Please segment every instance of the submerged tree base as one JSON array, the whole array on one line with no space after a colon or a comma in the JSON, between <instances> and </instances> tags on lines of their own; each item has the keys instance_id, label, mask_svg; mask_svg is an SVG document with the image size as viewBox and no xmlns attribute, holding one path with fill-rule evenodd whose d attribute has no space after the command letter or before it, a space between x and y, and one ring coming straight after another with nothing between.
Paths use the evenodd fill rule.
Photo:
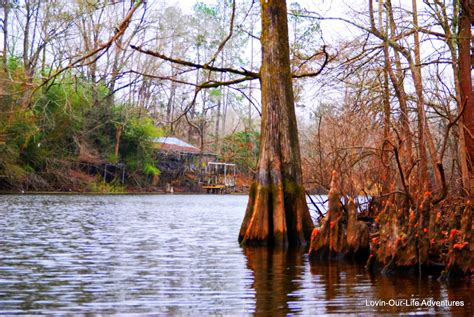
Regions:
<instances>
[{"instance_id":1,"label":"submerged tree base","mask_svg":"<svg viewBox=\"0 0 474 317\"><path fill-rule=\"evenodd\" d=\"M309 254L311 258L328 259L350 259L359 262L366 261L370 253L369 242L369 228L365 223L357 220L357 214L356 207L352 199L349 200L347 213L344 210L337 189L337 184L336 173L333 172L330 191L328 195L328 215L323 219L321 229L314 229L311 238L311 242Z\"/></svg>"},{"instance_id":2,"label":"submerged tree base","mask_svg":"<svg viewBox=\"0 0 474 317\"><path fill-rule=\"evenodd\" d=\"M239 241L242 245L251 246L284 246L288 245L293 246L304 246L309 239L314 226L307 207L306 203L304 190L295 184L287 181L277 185L270 185L264 186L260 184L253 184L250 191L248 206L241 228L239 236Z\"/></svg>"},{"instance_id":3,"label":"submerged tree base","mask_svg":"<svg viewBox=\"0 0 474 317\"><path fill-rule=\"evenodd\" d=\"M454 206L446 204L434 207L431 193L427 192L419 199L420 203L416 207L405 204L401 207L396 204L394 198L385 202L380 211L376 211L375 224L370 229L375 232L369 233L369 227L364 223L357 220L356 209L354 203L350 198L347 208L343 208L336 187L336 176L334 172L328 199L329 205L328 212L319 229L313 229L309 254L312 259L349 259L359 261L367 261L366 267L370 272L379 271L383 274L390 275L402 274L439 276L440 280L470 279L473 269L472 212L473 208L470 201L462 202L458 201Z\"/></svg>"}]
</instances>

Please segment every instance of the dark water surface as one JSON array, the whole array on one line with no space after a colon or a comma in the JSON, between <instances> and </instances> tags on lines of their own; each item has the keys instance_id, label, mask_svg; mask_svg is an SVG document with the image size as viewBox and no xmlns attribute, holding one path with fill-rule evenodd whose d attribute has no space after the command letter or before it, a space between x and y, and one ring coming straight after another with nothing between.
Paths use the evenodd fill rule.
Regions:
<instances>
[{"instance_id":1,"label":"dark water surface","mask_svg":"<svg viewBox=\"0 0 474 317\"><path fill-rule=\"evenodd\" d=\"M174 314L200 316L212 314L225 315L281 315L290 314L317 315L345 313L376 314L382 312L427 313L461 313L473 316L473 286L465 283L447 285L428 278L393 278L369 275L361 266L339 263L310 263L306 254L297 250L241 249L236 241L247 200L247 196L203 195L84 196L33 196L0 196L0 314L39 314L138 313ZM436 300L463 301L464 307L413 307L414 300ZM386 300L386 306L372 307L379 300ZM407 300L398 307L390 299Z\"/></svg>"}]
</instances>

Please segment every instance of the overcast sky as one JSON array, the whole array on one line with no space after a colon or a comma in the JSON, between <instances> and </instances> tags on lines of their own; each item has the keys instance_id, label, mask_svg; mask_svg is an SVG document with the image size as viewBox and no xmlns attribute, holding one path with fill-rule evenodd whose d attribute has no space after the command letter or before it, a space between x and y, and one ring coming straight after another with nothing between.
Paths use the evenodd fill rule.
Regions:
<instances>
[{"instance_id":1,"label":"overcast sky","mask_svg":"<svg viewBox=\"0 0 474 317\"><path fill-rule=\"evenodd\" d=\"M292 3L297 3L308 10L318 12L324 16L339 17L343 16L352 9L359 10L367 6L367 0L353 0L349 1L343 0L287 0L287 7ZM350 27L340 22L330 21L332 22L322 22L321 25L324 35L328 37L329 40L336 40L344 37L350 29ZM193 6L196 2L202 2L210 4L217 4L219 0L167 0L165 4L172 5L177 5L187 12L191 13ZM393 2L406 2L411 0L396 0ZM239 5L239 1L237 0L237 5Z\"/></svg>"}]
</instances>

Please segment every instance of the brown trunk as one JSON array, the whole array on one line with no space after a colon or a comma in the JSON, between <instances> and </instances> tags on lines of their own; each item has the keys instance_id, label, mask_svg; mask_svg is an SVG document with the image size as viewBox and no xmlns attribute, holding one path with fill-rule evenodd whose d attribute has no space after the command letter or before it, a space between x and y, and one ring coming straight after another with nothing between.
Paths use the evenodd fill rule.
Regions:
<instances>
[{"instance_id":1,"label":"brown trunk","mask_svg":"<svg viewBox=\"0 0 474 317\"><path fill-rule=\"evenodd\" d=\"M304 189L302 185L302 176L300 155L289 58L289 49L286 2L282 0L261 0L262 24L262 65L260 74L262 93L262 114L260 150L257 175L251 191L246 213L239 235L239 241L243 244L305 245L314 226L307 207Z\"/></svg>"},{"instance_id":2,"label":"brown trunk","mask_svg":"<svg viewBox=\"0 0 474 317\"><path fill-rule=\"evenodd\" d=\"M389 52L387 47L384 52L385 58L385 63L393 86L395 91L395 94L399 102L400 108L401 134L400 154L404 171L410 170L413 159L412 146L413 146L412 135L410 127L407 96L404 87L404 73L400 58L400 54L396 49L394 53L396 73L393 69L391 64ZM391 35L394 36L397 34L397 30L395 20L394 20L392 8L390 0L386 2L387 13L390 27ZM388 46L388 42L384 43Z\"/></svg>"},{"instance_id":3,"label":"brown trunk","mask_svg":"<svg viewBox=\"0 0 474 317\"><path fill-rule=\"evenodd\" d=\"M384 41L384 59L383 78L383 82L381 82L382 91L383 113L383 144L390 142L390 129L391 111L390 98L389 75L389 68L391 71L391 63L389 55L389 46L387 41ZM381 194L383 195L389 193L391 182L391 170L389 162L389 152L385 150L384 146L382 146L381 160L380 164L381 178L381 185L382 183ZM388 18L384 29L383 12L383 3L379 0L378 12L379 32L386 34L388 33ZM369 5L372 29L373 27L375 30L375 22L373 10L373 4L370 0Z\"/></svg>"},{"instance_id":4,"label":"brown trunk","mask_svg":"<svg viewBox=\"0 0 474 317\"><path fill-rule=\"evenodd\" d=\"M471 43L471 24L472 18L469 11L470 0L463 0L460 17L459 46L459 72L461 91L461 102L464 108L465 107L462 120L464 124L464 139L466 147L465 150L465 158L466 156L471 181L470 188L470 194L473 195L474 191L474 180L473 176L474 156L474 101L472 97L471 61L471 51L470 47Z\"/></svg>"},{"instance_id":5,"label":"brown trunk","mask_svg":"<svg viewBox=\"0 0 474 317\"><path fill-rule=\"evenodd\" d=\"M215 130L215 149L216 153L220 153L221 145L220 147L221 140L220 142L221 121L222 106L224 98L224 91L222 87L221 93L220 91L218 99L219 98L217 102ZM220 73L220 79L221 83L224 79L224 73ZM224 58L222 55L221 62L221 67L225 66L224 65Z\"/></svg>"},{"instance_id":6,"label":"brown trunk","mask_svg":"<svg viewBox=\"0 0 474 317\"><path fill-rule=\"evenodd\" d=\"M445 27L446 33L447 43L450 50L454 80L456 96L456 100L458 108L458 113L461 113L465 99L461 96L463 95L461 87L460 78L460 62L455 43L452 39L453 37L449 27ZM459 137L458 144L458 158L460 169L462 184L462 193L469 193L470 189L469 172L467 162L466 145L465 140L464 125L462 117L458 123L458 128L457 132Z\"/></svg>"},{"instance_id":7,"label":"brown trunk","mask_svg":"<svg viewBox=\"0 0 474 317\"><path fill-rule=\"evenodd\" d=\"M409 52L405 55L411 71L417 97L417 112L418 142L418 151L420 162L419 161L418 180L418 189L424 191L429 190L430 186L428 175L428 159L426 147L426 118L424 106L424 99L422 82L421 71L421 67L419 64L420 57L419 46L419 39L418 32L414 31L415 60L413 60ZM417 1L413 0L413 19L414 27L416 28L417 23L416 2Z\"/></svg>"},{"instance_id":8,"label":"brown trunk","mask_svg":"<svg viewBox=\"0 0 474 317\"><path fill-rule=\"evenodd\" d=\"M328 210L327 215L323 221L320 230L314 229L311 239L311 244L309 252L310 256L319 258L336 257L342 256L346 246L345 239L345 232L343 224L344 220L343 210L340 201L340 195L337 187L337 175L335 171L333 171L330 188L328 195Z\"/></svg>"},{"instance_id":9,"label":"brown trunk","mask_svg":"<svg viewBox=\"0 0 474 317\"><path fill-rule=\"evenodd\" d=\"M458 151L459 157L458 157L460 168L462 183L462 190L464 196L465 192L468 196L472 192L471 189L470 179L466 149L466 145L464 127L464 120L461 118L458 131L459 136L458 145ZM459 111L463 110L460 106Z\"/></svg>"},{"instance_id":10,"label":"brown trunk","mask_svg":"<svg viewBox=\"0 0 474 317\"><path fill-rule=\"evenodd\" d=\"M174 111L176 99L175 95L176 95L177 84L175 81L171 81L170 94L170 96L167 103L166 112L166 123L168 130L168 132L171 136L174 132L173 119L174 115ZM177 75L177 71L173 64L171 69L172 73L172 78L175 79ZM198 81L198 77L197 76L196 81Z\"/></svg>"},{"instance_id":11,"label":"brown trunk","mask_svg":"<svg viewBox=\"0 0 474 317\"><path fill-rule=\"evenodd\" d=\"M221 104L222 96L220 96L218 101L217 104L216 123L215 126L215 149L216 153L220 153L220 126L221 108Z\"/></svg>"},{"instance_id":12,"label":"brown trunk","mask_svg":"<svg viewBox=\"0 0 474 317\"><path fill-rule=\"evenodd\" d=\"M463 0L461 6L459 32L459 81L461 100L461 105L464 109L462 119L460 133L460 149L461 169L463 171L463 163L468 166L471 185L466 188L470 193L471 200L474 192L473 164L474 160L474 103L472 96L471 59L471 25L474 17L470 9L470 4L473 1ZM470 275L473 261L471 248L473 243L472 230L472 202L468 201L462 208L462 219L458 223L456 213L453 213L450 225L448 263L440 278L443 279L453 279L462 278Z\"/></svg>"},{"instance_id":13,"label":"brown trunk","mask_svg":"<svg viewBox=\"0 0 474 317\"><path fill-rule=\"evenodd\" d=\"M9 24L8 20L9 16L10 5L9 1L5 0L2 0L1 3L4 12L3 23L3 49L2 62L5 73L8 73L8 69L7 65L8 59L8 45L9 41L8 36L8 30Z\"/></svg>"},{"instance_id":14,"label":"brown trunk","mask_svg":"<svg viewBox=\"0 0 474 317\"><path fill-rule=\"evenodd\" d=\"M366 260L369 254L369 229L367 225L363 222L357 220L357 210L353 199L352 198L349 200L348 209L347 232L347 248L348 246L347 254L353 256L357 259L361 258Z\"/></svg>"},{"instance_id":15,"label":"brown trunk","mask_svg":"<svg viewBox=\"0 0 474 317\"><path fill-rule=\"evenodd\" d=\"M384 137L384 142L390 141L390 132L391 110L390 100L389 77L389 62L390 64L388 53L388 43L384 43L385 66L383 70L383 103L384 109L383 113L384 131L383 129ZM384 171L382 187L382 194L387 194L390 189L390 181L392 178L391 174L391 170L389 162L389 151L383 151L382 155L382 159Z\"/></svg>"},{"instance_id":16,"label":"brown trunk","mask_svg":"<svg viewBox=\"0 0 474 317\"><path fill-rule=\"evenodd\" d=\"M116 126L115 136L115 140L114 153L116 159L118 160L119 156L119 149L121 136L123 128L123 126L121 125L117 125L119 126Z\"/></svg>"},{"instance_id":17,"label":"brown trunk","mask_svg":"<svg viewBox=\"0 0 474 317\"><path fill-rule=\"evenodd\" d=\"M113 106L114 104L115 88L117 80L119 73L120 55L122 54L121 47L122 47L122 43L121 38L117 38L117 43L115 49L114 61L113 62L111 74L111 79L109 83L109 94L107 97L106 103L107 109L106 111L112 111ZM95 74L95 67L94 69L94 76ZM95 98L97 98L97 95L95 95ZM93 101L96 102L96 100Z\"/></svg>"},{"instance_id":18,"label":"brown trunk","mask_svg":"<svg viewBox=\"0 0 474 317\"><path fill-rule=\"evenodd\" d=\"M417 7L416 0L412 0L413 14L413 23L415 30L414 34L414 38L415 68L417 72L417 78L419 78L419 83L415 82L415 88L418 84L421 89L417 90L418 100L421 105L421 110L423 113L423 120L424 130L425 136L430 154L433 170L435 177L436 183L436 187L439 191L442 186L441 175L439 169L437 168L437 164L440 163L438 156L437 151L435 147L433 138L428 124L424 109L424 102L422 81L421 66L421 61L420 44L418 26L418 20ZM420 115L420 109L419 111L419 117Z\"/></svg>"},{"instance_id":19,"label":"brown trunk","mask_svg":"<svg viewBox=\"0 0 474 317\"><path fill-rule=\"evenodd\" d=\"M456 100L458 109L458 113L462 113L463 105L459 70L460 64L457 45L458 45L458 39L456 35L454 35L449 24L449 17L444 6L442 6L442 25L446 38L446 42L451 54L451 64L453 72L456 96ZM457 148L460 173L461 174L462 188L460 191L463 195L469 193L470 187L469 172L467 164L467 157L465 145L465 137L463 120L461 118L458 122L457 134L459 139ZM459 4L454 3L453 8L453 16L458 17L460 11Z\"/></svg>"}]
</instances>

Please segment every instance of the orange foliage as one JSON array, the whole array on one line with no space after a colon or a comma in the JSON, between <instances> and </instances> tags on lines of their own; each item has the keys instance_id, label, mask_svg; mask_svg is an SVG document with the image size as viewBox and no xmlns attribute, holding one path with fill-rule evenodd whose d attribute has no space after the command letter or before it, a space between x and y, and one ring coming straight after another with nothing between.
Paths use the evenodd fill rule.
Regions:
<instances>
[{"instance_id":1,"label":"orange foliage","mask_svg":"<svg viewBox=\"0 0 474 317\"><path fill-rule=\"evenodd\" d=\"M449 239L452 240L459 234L460 234L460 230L454 229L452 229L450 233Z\"/></svg>"},{"instance_id":2,"label":"orange foliage","mask_svg":"<svg viewBox=\"0 0 474 317\"><path fill-rule=\"evenodd\" d=\"M466 245L467 247L468 243L464 241L464 242L457 243L453 245L453 248L455 249L462 250Z\"/></svg>"}]
</instances>

